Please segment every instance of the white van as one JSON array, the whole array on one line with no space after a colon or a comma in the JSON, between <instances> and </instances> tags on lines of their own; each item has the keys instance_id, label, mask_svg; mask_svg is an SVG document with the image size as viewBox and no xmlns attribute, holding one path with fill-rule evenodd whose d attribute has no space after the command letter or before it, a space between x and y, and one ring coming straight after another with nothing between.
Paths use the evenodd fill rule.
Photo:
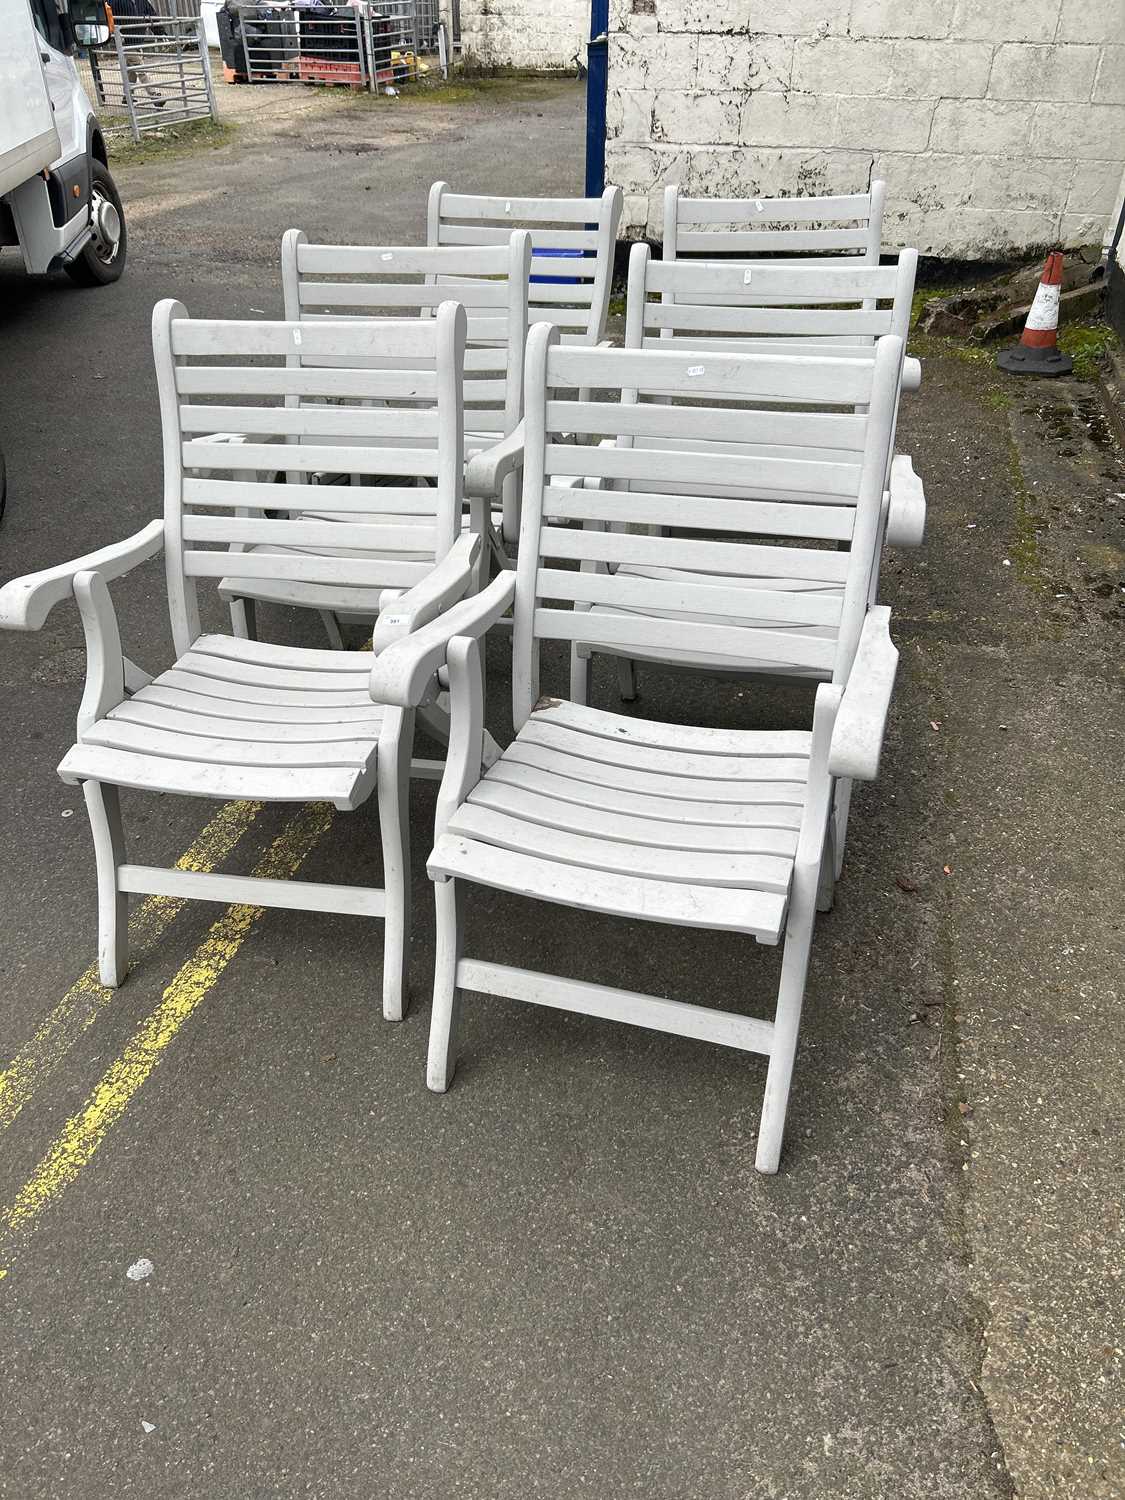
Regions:
<instances>
[{"instance_id":1,"label":"white van","mask_svg":"<svg viewBox=\"0 0 1125 1500\"><path fill-rule=\"evenodd\" d=\"M103 133L80 81L72 56L76 43L76 29L65 0L0 0L0 246L18 246L29 274L42 274L61 266L81 286L104 285L117 280L124 270L127 243L123 207L107 165L108 159ZM77 35L91 41L108 23L101 0L79 0Z\"/></svg>"}]
</instances>

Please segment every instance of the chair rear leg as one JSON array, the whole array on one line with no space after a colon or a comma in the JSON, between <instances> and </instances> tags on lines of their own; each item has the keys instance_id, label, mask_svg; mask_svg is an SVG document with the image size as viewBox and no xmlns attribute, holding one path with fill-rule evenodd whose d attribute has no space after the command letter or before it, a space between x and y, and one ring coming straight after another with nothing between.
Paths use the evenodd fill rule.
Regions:
<instances>
[{"instance_id":1,"label":"chair rear leg","mask_svg":"<svg viewBox=\"0 0 1125 1500\"><path fill-rule=\"evenodd\" d=\"M573 643L571 649L570 678L570 701L584 706L588 704L590 660L589 656L581 653L578 643Z\"/></svg>"},{"instance_id":2,"label":"chair rear leg","mask_svg":"<svg viewBox=\"0 0 1125 1500\"><path fill-rule=\"evenodd\" d=\"M636 701L637 695L635 665L632 659L625 657L617 657L617 670L619 694L622 701L629 702Z\"/></svg>"},{"instance_id":3,"label":"chair rear leg","mask_svg":"<svg viewBox=\"0 0 1125 1500\"><path fill-rule=\"evenodd\" d=\"M335 650L342 650L346 649L338 618L333 611L326 609L321 609L317 611L321 619L329 639L330 647Z\"/></svg>"},{"instance_id":4,"label":"chair rear leg","mask_svg":"<svg viewBox=\"0 0 1125 1500\"><path fill-rule=\"evenodd\" d=\"M851 779L841 778L836 782L832 824L834 844L834 877L839 880L842 871L853 783Z\"/></svg>"},{"instance_id":5,"label":"chair rear leg","mask_svg":"<svg viewBox=\"0 0 1125 1500\"><path fill-rule=\"evenodd\" d=\"M835 840L835 822L830 818L828 823L821 860L817 891L816 908L819 913L826 913L832 911L834 904L835 875L836 867Z\"/></svg>"},{"instance_id":6,"label":"chair rear leg","mask_svg":"<svg viewBox=\"0 0 1125 1500\"><path fill-rule=\"evenodd\" d=\"M384 871L385 915L382 1003L385 1020L402 1021L407 1007L410 948L411 876L409 809L409 788L414 730L414 712L388 708L379 740L377 770L378 802Z\"/></svg>"},{"instance_id":7,"label":"chair rear leg","mask_svg":"<svg viewBox=\"0 0 1125 1500\"><path fill-rule=\"evenodd\" d=\"M118 787L93 781L84 781L82 787L94 844L98 888L99 976L103 985L116 989L124 980L128 965L128 897L118 889L117 870L125 861L125 847Z\"/></svg>"},{"instance_id":8,"label":"chair rear leg","mask_svg":"<svg viewBox=\"0 0 1125 1500\"><path fill-rule=\"evenodd\" d=\"M257 639L256 614L256 601L238 597L231 599L229 606L232 632L235 637L243 639Z\"/></svg>"},{"instance_id":9,"label":"chair rear leg","mask_svg":"<svg viewBox=\"0 0 1125 1500\"><path fill-rule=\"evenodd\" d=\"M780 981L755 1164L759 1172L772 1175L778 1170L811 945L818 877L817 867L798 866L794 873L794 885L783 955Z\"/></svg>"},{"instance_id":10,"label":"chair rear leg","mask_svg":"<svg viewBox=\"0 0 1125 1500\"><path fill-rule=\"evenodd\" d=\"M436 923L436 942L434 992L427 1061L427 1086L432 1092L444 1093L449 1086L456 1068L457 1042L462 994L456 985L456 972L463 946L464 900L460 882L448 879L435 883Z\"/></svg>"}]
</instances>

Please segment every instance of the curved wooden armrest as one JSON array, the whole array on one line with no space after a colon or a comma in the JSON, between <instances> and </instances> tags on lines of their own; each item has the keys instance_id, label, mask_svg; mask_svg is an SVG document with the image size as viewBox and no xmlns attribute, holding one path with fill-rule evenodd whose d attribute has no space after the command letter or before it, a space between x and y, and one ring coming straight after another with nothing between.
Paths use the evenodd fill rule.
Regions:
<instances>
[{"instance_id":1,"label":"curved wooden armrest","mask_svg":"<svg viewBox=\"0 0 1125 1500\"><path fill-rule=\"evenodd\" d=\"M898 455L893 458L890 471L889 502L886 526L886 542L896 546L920 546L924 538L926 515L925 495L922 482L913 469L910 455Z\"/></svg>"},{"instance_id":2,"label":"curved wooden armrest","mask_svg":"<svg viewBox=\"0 0 1125 1500\"><path fill-rule=\"evenodd\" d=\"M872 781L876 777L899 655L889 636L890 609L884 605L870 608L865 620L856 654L837 714L829 752L829 771L833 776Z\"/></svg>"},{"instance_id":3,"label":"curved wooden armrest","mask_svg":"<svg viewBox=\"0 0 1125 1500\"><path fill-rule=\"evenodd\" d=\"M422 628L400 639L376 659L369 680L370 695L377 703L408 708L420 702L435 672L445 664L449 642L456 636L475 638L484 634L490 626L506 612L514 597L515 574L506 570L477 595L463 600Z\"/></svg>"},{"instance_id":4,"label":"curved wooden armrest","mask_svg":"<svg viewBox=\"0 0 1125 1500\"><path fill-rule=\"evenodd\" d=\"M920 360L916 357L908 355L903 361L902 380L902 391L917 391L920 387L922 374Z\"/></svg>"},{"instance_id":5,"label":"curved wooden armrest","mask_svg":"<svg viewBox=\"0 0 1125 1500\"><path fill-rule=\"evenodd\" d=\"M504 479L522 465L524 453L524 425L522 420L506 438L470 458L466 464L464 474L464 488L468 495L488 498L497 494Z\"/></svg>"},{"instance_id":6,"label":"curved wooden armrest","mask_svg":"<svg viewBox=\"0 0 1125 1500\"><path fill-rule=\"evenodd\" d=\"M164 520L154 520L132 537L68 562L11 580L0 591L0 628L27 631L39 631L56 604L73 596L73 584L76 574L95 571L108 583L162 551L164 542Z\"/></svg>"},{"instance_id":7,"label":"curved wooden armrest","mask_svg":"<svg viewBox=\"0 0 1125 1500\"><path fill-rule=\"evenodd\" d=\"M389 608L380 614L373 631L372 649L377 654L389 648L394 642L424 626L464 595L471 582L482 544L479 536L464 532L455 542L449 551L425 578L408 590L393 598ZM384 591L380 604L388 591Z\"/></svg>"}]
</instances>

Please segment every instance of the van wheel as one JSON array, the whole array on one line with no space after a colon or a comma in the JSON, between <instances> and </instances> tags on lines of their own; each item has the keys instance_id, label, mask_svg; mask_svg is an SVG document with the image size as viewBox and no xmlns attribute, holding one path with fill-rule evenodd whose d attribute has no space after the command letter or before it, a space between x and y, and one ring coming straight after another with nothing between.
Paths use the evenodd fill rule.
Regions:
<instances>
[{"instance_id":1,"label":"van wheel","mask_svg":"<svg viewBox=\"0 0 1125 1500\"><path fill-rule=\"evenodd\" d=\"M91 165L91 220L93 235L76 258L65 267L75 284L86 286L106 285L119 279L125 267L127 248L127 238L123 208L118 192L107 167L95 159Z\"/></svg>"}]
</instances>

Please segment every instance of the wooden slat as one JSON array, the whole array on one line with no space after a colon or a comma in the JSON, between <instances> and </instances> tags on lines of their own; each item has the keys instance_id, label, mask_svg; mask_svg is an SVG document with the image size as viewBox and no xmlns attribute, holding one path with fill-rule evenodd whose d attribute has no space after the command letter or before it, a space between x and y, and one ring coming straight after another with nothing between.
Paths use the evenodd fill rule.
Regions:
<instances>
[{"instance_id":1,"label":"wooden slat","mask_svg":"<svg viewBox=\"0 0 1125 1500\"><path fill-rule=\"evenodd\" d=\"M242 799L305 803L311 800L326 800L342 808L353 804L359 779L354 768L334 768L312 771L308 768L220 767L200 762L159 757L81 744L75 746L58 766L63 781L95 780L140 789L223 800Z\"/></svg>"},{"instance_id":2,"label":"wooden slat","mask_svg":"<svg viewBox=\"0 0 1125 1500\"><path fill-rule=\"evenodd\" d=\"M795 856L798 834L796 828L705 824L666 821L581 805L485 779L469 795L468 804L549 828L630 843L695 852L774 855L791 858Z\"/></svg>"},{"instance_id":3,"label":"wooden slat","mask_svg":"<svg viewBox=\"0 0 1125 1500\"><path fill-rule=\"evenodd\" d=\"M675 294L677 301L708 300L715 294L741 297L752 303L760 296L786 297L798 306L866 299L892 300L899 275L898 265L878 266L837 261L834 265L814 267L801 260L754 263L692 260L688 261L650 259L645 270L646 291Z\"/></svg>"},{"instance_id":4,"label":"wooden slat","mask_svg":"<svg viewBox=\"0 0 1125 1500\"><path fill-rule=\"evenodd\" d=\"M715 1009L497 964L462 958L457 967L457 983L460 988L633 1025L681 1037L769 1055L773 1042L773 1023ZM760 941L773 942L777 938L757 933Z\"/></svg>"},{"instance_id":5,"label":"wooden slat","mask_svg":"<svg viewBox=\"0 0 1125 1500\"><path fill-rule=\"evenodd\" d=\"M552 304L573 305L588 314L594 286L590 282L573 284L552 284L540 281L529 286L529 304L548 309Z\"/></svg>"},{"instance_id":6,"label":"wooden slat","mask_svg":"<svg viewBox=\"0 0 1125 1500\"><path fill-rule=\"evenodd\" d=\"M564 865L557 861L535 858L443 833L428 860L430 874L443 874L565 905L671 924L752 933L767 942L775 942L784 918L786 898L771 892L748 892L624 876Z\"/></svg>"},{"instance_id":7,"label":"wooden slat","mask_svg":"<svg viewBox=\"0 0 1125 1500\"><path fill-rule=\"evenodd\" d=\"M266 481L206 479L188 475L183 480L184 505L277 510L300 510L356 514L434 516L438 501L438 491L433 487L322 485L308 483L282 484ZM261 467L274 472L283 467L288 450L278 446L273 463Z\"/></svg>"},{"instance_id":8,"label":"wooden slat","mask_svg":"<svg viewBox=\"0 0 1125 1500\"><path fill-rule=\"evenodd\" d=\"M287 471L310 473L320 472L377 475L383 474L437 477L438 459L435 449L336 445L290 444L281 449L267 444L229 444L194 441L182 445L182 461L186 469L223 470L270 469L283 468Z\"/></svg>"},{"instance_id":9,"label":"wooden slat","mask_svg":"<svg viewBox=\"0 0 1125 1500\"><path fill-rule=\"evenodd\" d=\"M302 742L239 741L229 738L212 738L107 718L97 723L82 736L82 743L154 756L221 766L306 767L312 769L366 766L377 751L377 736L353 740Z\"/></svg>"},{"instance_id":10,"label":"wooden slat","mask_svg":"<svg viewBox=\"0 0 1125 1500\"><path fill-rule=\"evenodd\" d=\"M609 788L686 801L697 800L711 804L721 801L729 806L776 805L801 807L805 796L805 778L787 782L768 780L742 781L705 777L692 778L644 771L633 767L623 768L547 748L518 737L504 753L504 763L517 763L545 772Z\"/></svg>"},{"instance_id":11,"label":"wooden slat","mask_svg":"<svg viewBox=\"0 0 1125 1500\"><path fill-rule=\"evenodd\" d=\"M507 244L510 238L511 229L501 226L454 224L443 222L438 231L439 245L488 245ZM597 250L598 246L597 231L528 227L533 248Z\"/></svg>"},{"instance_id":12,"label":"wooden slat","mask_svg":"<svg viewBox=\"0 0 1125 1500\"><path fill-rule=\"evenodd\" d=\"M454 296L447 284L372 282L326 282L300 281L298 288L300 306L323 306L389 308L436 308L444 301L457 300L467 307L506 308L509 295L507 281L465 281Z\"/></svg>"},{"instance_id":13,"label":"wooden slat","mask_svg":"<svg viewBox=\"0 0 1125 1500\"><path fill-rule=\"evenodd\" d=\"M850 540L854 526L855 511L851 507L817 503L791 504L748 498L716 498L704 495L696 496L657 495L630 491L592 491L550 487L545 493L543 510L553 519L588 518L610 523L628 523L696 530L711 530L752 535L842 541Z\"/></svg>"},{"instance_id":14,"label":"wooden slat","mask_svg":"<svg viewBox=\"0 0 1125 1500\"><path fill-rule=\"evenodd\" d=\"M473 249L414 246L357 246L298 243L296 250L298 273L302 276L315 274L326 275L417 275L506 277L510 262L509 247Z\"/></svg>"},{"instance_id":15,"label":"wooden slat","mask_svg":"<svg viewBox=\"0 0 1125 1500\"><path fill-rule=\"evenodd\" d=\"M371 660L370 653L356 654L359 658L354 668L348 669L342 666L334 671L325 671L315 666L302 666L300 652L293 653L296 660L288 660L283 648L277 648L281 655L280 661L249 660L237 654L223 655L193 647L178 660L177 667L198 675L233 684L258 684L286 691L294 687L302 691L331 692L348 689L361 693L366 689ZM353 653L339 652L345 659Z\"/></svg>"},{"instance_id":16,"label":"wooden slat","mask_svg":"<svg viewBox=\"0 0 1125 1500\"><path fill-rule=\"evenodd\" d=\"M437 537L436 528L428 525L398 526L354 520L344 522L301 519L270 520L253 517L219 517L194 513L183 516L182 531L185 542L204 542L258 546L275 544L285 548L302 549L308 548L353 549L383 553L434 553ZM228 569L234 560L227 558Z\"/></svg>"},{"instance_id":17,"label":"wooden slat","mask_svg":"<svg viewBox=\"0 0 1125 1500\"><path fill-rule=\"evenodd\" d=\"M706 541L692 538L669 538L622 533L564 529L547 526L542 529L540 555L579 561L590 560L611 563L633 563L678 566L688 570L746 577L793 577L828 583L844 583L851 563L847 553L817 549Z\"/></svg>"},{"instance_id":18,"label":"wooden slat","mask_svg":"<svg viewBox=\"0 0 1125 1500\"><path fill-rule=\"evenodd\" d=\"M186 433L232 432L241 434L314 436L424 438L436 439L439 429L437 408L310 405L295 407L263 407L216 405L182 405L180 409L181 430Z\"/></svg>"},{"instance_id":19,"label":"wooden slat","mask_svg":"<svg viewBox=\"0 0 1125 1500\"><path fill-rule=\"evenodd\" d=\"M680 223L700 224L713 223L724 224L754 222L828 223L843 221L869 220L871 211L871 195L865 194L749 199L693 198L677 197L677 216Z\"/></svg>"},{"instance_id":20,"label":"wooden slat","mask_svg":"<svg viewBox=\"0 0 1125 1500\"><path fill-rule=\"evenodd\" d=\"M824 495L854 498L858 493L860 470L858 465L826 462L815 459L779 459L730 453L679 451L668 449L574 446L547 444L545 462L547 472L667 484L681 481L699 486L710 484L782 493L819 493Z\"/></svg>"},{"instance_id":21,"label":"wooden slat","mask_svg":"<svg viewBox=\"0 0 1125 1500\"><path fill-rule=\"evenodd\" d=\"M676 435L688 440L718 440L766 445L798 445L813 449L826 448L861 452L865 443L866 419L861 416L828 412L796 412L681 405L673 409L657 403L622 403L552 400L547 403L546 424L549 432L569 432L585 436L611 436L666 437L674 419Z\"/></svg>"},{"instance_id":22,"label":"wooden slat","mask_svg":"<svg viewBox=\"0 0 1125 1500\"><path fill-rule=\"evenodd\" d=\"M565 197L549 198L527 197L506 198L498 196L460 194L443 192L440 201L441 221L462 220L473 222L491 222L510 225L508 232L523 227L524 222L557 224L597 222L601 213L601 198L579 198Z\"/></svg>"},{"instance_id":23,"label":"wooden slat","mask_svg":"<svg viewBox=\"0 0 1125 1500\"><path fill-rule=\"evenodd\" d=\"M765 230L697 232L680 230L677 235L677 253L695 253L712 256L726 253L743 255L776 252L798 253L804 251L849 250L861 251L867 248L869 235L865 228L855 229L826 228L803 230Z\"/></svg>"},{"instance_id":24,"label":"wooden slat","mask_svg":"<svg viewBox=\"0 0 1125 1500\"><path fill-rule=\"evenodd\" d=\"M724 586L721 580L704 583L688 573L677 579L656 579L628 574L556 569L539 569L535 586L539 599L600 604L624 612L673 617L677 615L743 624L771 623L799 628L839 625L842 607L841 596L759 590L736 581Z\"/></svg>"},{"instance_id":25,"label":"wooden slat","mask_svg":"<svg viewBox=\"0 0 1125 1500\"><path fill-rule=\"evenodd\" d=\"M250 579L285 580L351 586L407 588L419 581L432 569L433 563L390 560L374 557L320 557L308 554L252 553L235 554L223 550L210 552L188 551L184 552L184 570L188 577L223 578L230 574Z\"/></svg>"},{"instance_id":26,"label":"wooden slat","mask_svg":"<svg viewBox=\"0 0 1125 1500\"><path fill-rule=\"evenodd\" d=\"M146 698L139 701L127 700L109 713L105 722L136 726L217 740L315 745L347 740L359 734L377 740L381 722L379 706L373 704L374 714L346 722L325 712L322 720L295 722L281 711L275 719L234 718L170 708ZM355 712L351 710L337 710L339 714Z\"/></svg>"},{"instance_id":27,"label":"wooden slat","mask_svg":"<svg viewBox=\"0 0 1125 1500\"><path fill-rule=\"evenodd\" d=\"M538 292L544 284L541 278L549 276L566 278L568 283L575 282L592 281L597 277L598 261L597 256L567 257L550 255L541 250L533 256L530 271L530 289ZM582 292L582 286L570 286L571 291Z\"/></svg>"},{"instance_id":28,"label":"wooden slat","mask_svg":"<svg viewBox=\"0 0 1125 1500\"><path fill-rule=\"evenodd\" d=\"M672 392L694 398L747 401L760 395L776 401L860 404L870 401L873 376L873 358L861 360L800 354L745 357L718 354L700 360L692 351L676 352L557 347L550 350L548 357L548 385Z\"/></svg>"},{"instance_id":29,"label":"wooden slat","mask_svg":"<svg viewBox=\"0 0 1125 1500\"><path fill-rule=\"evenodd\" d=\"M331 324L199 319L174 319L171 324L172 353L177 357L234 356L238 358L294 355L316 357L327 353L339 358L358 357L436 359L436 320L340 320Z\"/></svg>"},{"instance_id":30,"label":"wooden slat","mask_svg":"<svg viewBox=\"0 0 1125 1500\"><path fill-rule=\"evenodd\" d=\"M877 337L892 331L891 310L852 308L811 308L702 305L680 301L665 303L648 300L643 308L645 329L670 329L681 334L697 332L708 334L813 336L852 336Z\"/></svg>"},{"instance_id":31,"label":"wooden slat","mask_svg":"<svg viewBox=\"0 0 1125 1500\"><path fill-rule=\"evenodd\" d=\"M436 371L414 368L408 370L344 367L297 367L177 365L175 371L176 390L183 395L233 395L368 399L435 400L437 393Z\"/></svg>"},{"instance_id":32,"label":"wooden slat","mask_svg":"<svg viewBox=\"0 0 1125 1500\"><path fill-rule=\"evenodd\" d=\"M871 340L847 337L814 339L810 338L742 338L732 335L711 339L695 333L681 336L665 329L661 334L645 336L641 345L643 349L667 353L684 347L697 354L717 354L746 353L761 357L780 355L787 358L797 355L838 360L851 360L869 366L874 356L874 346ZM820 404L852 405L834 392L828 391L816 396L783 398L795 401L802 399ZM763 400L782 399L762 395Z\"/></svg>"},{"instance_id":33,"label":"wooden slat","mask_svg":"<svg viewBox=\"0 0 1125 1500\"><path fill-rule=\"evenodd\" d=\"M370 671L375 659L374 653L369 651L342 651L332 648L304 648L239 638L222 634L204 634L197 638L190 648L190 657L208 656L237 664L246 663L288 670L303 670L361 680L364 674Z\"/></svg>"},{"instance_id":34,"label":"wooden slat","mask_svg":"<svg viewBox=\"0 0 1125 1500\"><path fill-rule=\"evenodd\" d=\"M537 608L533 617L535 634L541 639L557 639L586 644L595 648L602 644L623 648L636 648L654 655L664 650L690 654L701 660L708 654L740 664L777 663L792 667L832 670L838 650L835 639L732 625L698 622L682 616L662 617L638 614L617 615L603 611L580 611Z\"/></svg>"},{"instance_id":35,"label":"wooden slat","mask_svg":"<svg viewBox=\"0 0 1125 1500\"><path fill-rule=\"evenodd\" d=\"M774 891L787 894L792 871L792 859L773 855L705 852L660 848L650 844L618 842L605 838L572 833L516 818L469 801L455 811L447 832L527 855L587 869L676 883Z\"/></svg>"},{"instance_id":36,"label":"wooden slat","mask_svg":"<svg viewBox=\"0 0 1125 1500\"><path fill-rule=\"evenodd\" d=\"M161 674L156 685L195 696L202 700L228 700L237 705L267 705L276 709L301 708L324 710L340 708L365 708L371 701L368 690L344 688L330 690L292 689L229 681L204 675L196 671L178 666ZM219 712L218 705L208 701L201 711Z\"/></svg>"},{"instance_id":37,"label":"wooden slat","mask_svg":"<svg viewBox=\"0 0 1125 1500\"><path fill-rule=\"evenodd\" d=\"M683 753L754 758L765 756L798 756L807 758L811 752L811 733L803 730L773 731L724 729L715 727L666 723L616 713L563 699L544 698L533 708L532 717L581 734L590 734L618 744L642 745Z\"/></svg>"},{"instance_id":38,"label":"wooden slat","mask_svg":"<svg viewBox=\"0 0 1125 1500\"><path fill-rule=\"evenodd\" d=\"M294 726L309 725L344 727L355 733L364 732L383 712L383 707L371 701L368 693L368 703L357 702L347 706L338 702L312 707L290 703L281 705L268 700L248 702L237 699L212 697L201 691L193 691L174 685L164 673L160 679L147 687L138 695L122 704L114 713L126 710L171 712L188 717L210 716L216 719L239 719L249 722L263 722ZM202 688L210 684L205 680L192 677L192 681Z\"/></svg>"}]
</instances>

